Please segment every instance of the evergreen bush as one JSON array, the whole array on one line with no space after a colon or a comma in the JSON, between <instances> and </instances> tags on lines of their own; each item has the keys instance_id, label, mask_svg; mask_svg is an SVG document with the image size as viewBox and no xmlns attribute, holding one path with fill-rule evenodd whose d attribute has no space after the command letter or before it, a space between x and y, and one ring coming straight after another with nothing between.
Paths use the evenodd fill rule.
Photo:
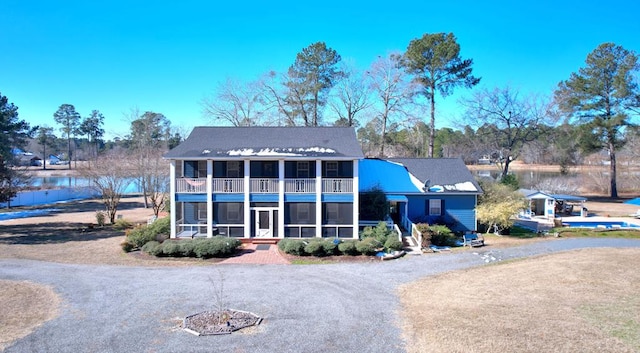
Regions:
<instances>
[{"instance_id":1,"label":"evergreen bush","mask_svg":"<svg viewBox=\"0 0 640 353\"><path fill-rule=\"evenodd\" d=\"M368 237L356 242L356 250L360 253L364 255L374 255L382 246L382 244L373 237Z\"/></svg>"},{"instance_id":2,"label":"evergreen bush","mask_svg":"<svg viewBox=\"0 0 640 353\"><path fill-rule=\"evenodd\" d=\"M357 241L355 240L347 240L342 242L338 245L338 249L342 254L354 256L359 254L358 250L356 249L356 245Z\"/></svg>"}]
</instances>

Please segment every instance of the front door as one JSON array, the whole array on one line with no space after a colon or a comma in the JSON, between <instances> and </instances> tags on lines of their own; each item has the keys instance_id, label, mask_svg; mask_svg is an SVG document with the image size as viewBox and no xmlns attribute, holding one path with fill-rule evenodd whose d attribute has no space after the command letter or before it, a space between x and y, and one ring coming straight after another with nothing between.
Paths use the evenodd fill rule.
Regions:
<instances>
[{"instance_id":1,"label":"front door","mask_svg":"<svg viewBox=\"0 0 640 353\"><path fill-rule=\"evenodd\" d=\"M266 208L254 208L255 228L256 232L255 237L274 237L274 209Z\"/></svg>"}]
</instances>

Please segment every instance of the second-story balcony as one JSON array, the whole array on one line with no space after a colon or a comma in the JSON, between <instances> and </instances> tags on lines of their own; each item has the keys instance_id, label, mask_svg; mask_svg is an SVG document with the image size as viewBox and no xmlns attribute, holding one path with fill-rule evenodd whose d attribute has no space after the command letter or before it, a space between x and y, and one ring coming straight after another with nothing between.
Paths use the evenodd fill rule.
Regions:
<instances>
[{"instance_id":1,"label":"second-story balcony","mask_svg":"<svg viewBox=\"0 0 640 353\"><path fill-rule=\"evenodd\" d=\"M353 193L353 179L347 178L323 178L322 181L322 193Z\"/></svg>"},{"instance_id":2,"label":"second-story balcony","mask_svg":"<svg viewBox=\"0 0 640 353\"><path fill-rule=\"evenodd\" d=\"M279 193L278 183L280 181L276 178L250 178L250 192L255 193Z\"/></svg>"},{"instance_id":3,"label":"second-story balcony","mask_svg":"<svg viewBox=\"0 0 640 353\"><path fill-rule=\"evenodd\" d=\"M285 179L285 193L316 193L316 179L310 178L298 178L296 179Z\"/></svg>"},{"instance_id":4,"label":"second-story balcony","mask_svg":"<svg viewBox=\"0 0 640 353\"><path fill-rule=\"evenodd\" d=\"M244 193L244 178L212 178L212 193ZM322 178L322 193L353 193L353 179L347 178ZM317 181L313 178L298 178L296 179L284 179L284 192L289 193L315 193ZM176 178L176 193L206 193L207 189L206 184L207 178ZM275 178L250 178L250 193L279 193L279 179Z\"/></svg>"}]
</instances>

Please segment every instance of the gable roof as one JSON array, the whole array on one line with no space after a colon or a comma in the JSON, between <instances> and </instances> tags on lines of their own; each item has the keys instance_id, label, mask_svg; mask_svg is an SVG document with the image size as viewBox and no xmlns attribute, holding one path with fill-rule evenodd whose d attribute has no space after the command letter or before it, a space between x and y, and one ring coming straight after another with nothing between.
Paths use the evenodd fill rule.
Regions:
<instances>
[{"instance_id":1,"label":"gable roof","mask_svg":"<svg viewBox=\"0 0 640 353\"><path fill-rule=\"evenodd\" d=\"M364 157L353 128L347 127L196 127L185 141L164 155L168 159L202 159L213 158L280 157L315 157L359 159Z\"/></svg>"},{"instance_id":2,"label":"gable roof","mask_svg":"<svg viewBox=\"0 0 640 353\"><path fill-rule=\"evenodd\" d=\"M389 160L393 162L398 163L406 167L409 172L424 184L428 184L429 191L439 191L439 188L446 192L461 192L482 193L482 189L467 167L461 159L457 158L390 158Z\"/></svg>"},{"instance_id":3,"label":"gable roof","mask_svg":"<svg viewBox=\"0 0 640 353\"><path fill-rule=\"evenodd\" d=\"M480 187L461 159L394 158L389 160L369 159L359 161L359 191L366 191L376 186L380 187L386 194L404 194L431 193L435 192L455 194L470 193L474 194L483 193ZM430 181L426 189L425 185L426 180Z\"/></svg>"}]
</instances>

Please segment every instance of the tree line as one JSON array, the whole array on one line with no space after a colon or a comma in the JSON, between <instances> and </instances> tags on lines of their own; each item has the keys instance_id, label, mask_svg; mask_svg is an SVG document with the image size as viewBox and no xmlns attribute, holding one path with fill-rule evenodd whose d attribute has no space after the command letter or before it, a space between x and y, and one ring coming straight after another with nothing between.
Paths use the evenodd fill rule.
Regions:
<instances>
[{"instance_id":1,"label":"tree line","mask_svg":"<svg viewBox=\"0 0 640 353\"><path fill-rule=\"evenodd\" d=\"M316 42L302 49L285 73L269 72L247 82L231 78L219 83L213 94L201 100L204 114L212 125L255 126L352 126L356 129L365 154L372 157L459 157L470 163L486 160L501 167L503 177L508 175L510 163L517 160L534 163L557 164L564 170L583 161L592 152L604 152L610 166L610 194L617 198L617 156L627 154L637 145L638 129L631 121L640 111L640 94L637 83L638 64L636 54L613 43L603 43L587 56L584 66L560 82L550 96L523 95L511 87L479 88L457 102L463 117L456 123L459 128L435 128L437 99L443 99L459 88L471 88L479 84L480 78L472 74L473 60L460 57L460 47L453 33L434 33L410 41L405 52L380 56L364 71L343 60L338 53L323 42ZM169 129L171 123L161 114L132 112L131 133L124 140L102 141L104 117L96 110L82 120L71 104L63 104L53 116L66 140L68 160L81 144L84 155L96 158L100 152L117 149L132 150L141 148L138 142L150 138L162 139L165 150L179 143L182 136ZM34 135L35 131L27 126L15 125L4 130L17 130L13 142L3 146L17 146L21 139ZM59 141L48 127L37 127L36 139L44 151L49 141ZM3 96L3 125L6 111L9 117L12 105Z\"/></svg>"}]
</instances>

